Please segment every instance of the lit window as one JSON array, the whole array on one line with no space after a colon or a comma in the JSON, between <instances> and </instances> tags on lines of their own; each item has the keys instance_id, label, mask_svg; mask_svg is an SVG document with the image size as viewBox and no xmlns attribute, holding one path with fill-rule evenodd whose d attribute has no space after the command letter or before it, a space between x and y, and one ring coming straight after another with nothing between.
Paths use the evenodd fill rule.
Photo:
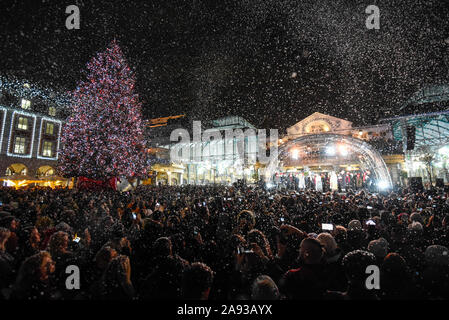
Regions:
<instances>
[{"instance_id":1,"label":"lit window","mask_svg":"<svg viewBox=\"0 0 449 320\"><path fill-rule=\"evenodd\" d=\"M52 147L53 143L49 141L44 141L43 147L43 151L42 155L46 157L51 157L52 155Z\"/></svg>"},{"instance_id":2,"label":"lit window","mask_svg":"<svg viewBox=\"0 0 449 320\"><path fill-rule=\"evenodd\" d=\"M56 108L51 106L50 105L48 112L50 116L56 116Z\"/></svg>"},{"instance_id":3,"label":"lit window","mask_svg":"<svg viewBox=\"0 0 449 320\"><path fill-rule=\"evenodd\" d=\"M27 130L28 128L28 118L24 117L19 117L18 121L18 125L17 128L23 130Z\"/></svg>"},{"instance_id":4,"label":"lit window","mask_svg":"<svg viewBox=\"0 0 449 320\"><path fill-rule=\"evenodd\" d=\"M24 109L30 109L31 101L26 99L22 99L21 106Z\"/></svg>"},{"instance_id":5,"label":"lit window","mask_svg":"<svg viewBox=\"0 0 449 320\"><path fill-rule=\"evenodd\" d=\"M50 135L54 134L54 124L52 123L48 123L48 121L46 124L46 128L45 133Z\"/></svg>"},{"instance_id":6,"label":"lit window","mask_svg":"<svg viewBox=\"0 0 449 320\"><path fill-rule=\"evenodd\" d=\"M24 154L25 152L26 143L26 139L23 137L17 137L15 138L14 153L20 154Z\"/></svg>"}]
</instances>

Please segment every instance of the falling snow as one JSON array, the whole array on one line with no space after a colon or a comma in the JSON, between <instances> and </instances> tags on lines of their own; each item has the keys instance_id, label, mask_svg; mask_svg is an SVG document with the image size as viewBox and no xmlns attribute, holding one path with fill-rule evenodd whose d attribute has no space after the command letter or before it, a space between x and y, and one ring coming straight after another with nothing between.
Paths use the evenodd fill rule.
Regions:
<instances>
[{"instance_id":1,"label":"falling snow","mask_svg":"<svg viewBox=\"0 0 449 320\"><path fill-rule=\"evenodd\" d=\"M347 1L246 0L213 2L197 0L176 4L165 1L155 1L143 3L122 3L114 6L102 1L79 1L81 16L81 30L67 30L63 22L66 17L64 4L41 1L30 7L17 0L3 11L0 21L0 37L1 49L0 72L4 75L12 75L63 91L72 91L85 74L83 67L94 53L104 49L115 38L129 58L130 67L136 74L136 87L142 99L144 116L155 117L185 113L196 120L237 114L260 126L286 128L302 118L312 110L346 118L358 124L374 123L382 117L395 115L401 104L412 94L424 85L448 82L449 12L447 1L375 1L381 12L380 30L368 30L365 26L367 2L355 4Z\"/></svg>"}]
</instances>

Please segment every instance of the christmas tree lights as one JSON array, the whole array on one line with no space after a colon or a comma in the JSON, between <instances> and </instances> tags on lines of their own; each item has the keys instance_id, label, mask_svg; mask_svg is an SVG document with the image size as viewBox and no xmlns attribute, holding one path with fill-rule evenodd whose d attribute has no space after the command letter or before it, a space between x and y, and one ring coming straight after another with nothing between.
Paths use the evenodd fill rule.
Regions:
<instances>
[{"instance_id":1,"label":"christmas tree lights","mask_svg":"<svg viewBox=\"0 0 449 320\"><path fill-rule=\"evenodd\" d=\"M125 60L122 52L115 40L105 51L97 54L87 65L89 73L86 81L82 81L72 93L72 114L67 120L62 129L61 142L62 147L59 154L59 169L64 176L79 177L101 180L106 180L116 177L144 177L148 170L147 152L145 152L144 125L141 114L141 104L138 100L138 95L134 92L135 80L133 75Z\"/></svg>"}]
</instances>

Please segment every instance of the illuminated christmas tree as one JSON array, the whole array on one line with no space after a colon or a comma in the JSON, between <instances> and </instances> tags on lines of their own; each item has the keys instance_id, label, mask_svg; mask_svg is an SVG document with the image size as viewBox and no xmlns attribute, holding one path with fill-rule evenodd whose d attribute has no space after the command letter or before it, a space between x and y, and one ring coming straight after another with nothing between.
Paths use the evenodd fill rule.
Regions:
<instances>
[{"instance_id":1,"label":"illuminated christmas tree","mask_svg":"<svg viewBox=\"0 0 449 320\"><path fill-rule=\"evenodd\" d=\"M61 139L62 148L59 154L59 169L65 176L86 178L105 181L117 177L144 177L148 168L147 155L145 151L144 126L141 114L141 104L138 100L138 95L134 92L135 80L131 71L126 62L122 52L115 40L105 51L97 54L87 65L89 73L86 81L82 81L72 93L72 114L63 127Z\"/></svg>"}]
</instances>

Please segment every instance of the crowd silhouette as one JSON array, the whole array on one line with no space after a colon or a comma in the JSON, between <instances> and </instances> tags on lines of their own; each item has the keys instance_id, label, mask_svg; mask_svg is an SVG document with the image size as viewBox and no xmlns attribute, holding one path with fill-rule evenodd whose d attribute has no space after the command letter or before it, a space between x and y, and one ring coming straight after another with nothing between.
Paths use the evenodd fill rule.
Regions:
<instances>
[{"instance_id":1,"label":"crowd silhouette","mask_svg":"<svg viewBox=\"0 0 449 320\"><path fill-rule=\"evenodd\" d=\"M448 193L439 188L417 193L407 189L377 195L366 191L330 192L279 190L268 190L255 186L188 186L139 186L128 192L105 190L54 189L38 187L16 189L0 187L0 300L141 300L174 299L197 300L285 300L308 299L318 300L363 299L447 299L449 295L449 206ZM80 288L73 291L66 287L67 266L77 266L80 271ZM380 271L380 289L371 289L366 286L366 267L376 265Z\"/></svg>"}]
</instances>

